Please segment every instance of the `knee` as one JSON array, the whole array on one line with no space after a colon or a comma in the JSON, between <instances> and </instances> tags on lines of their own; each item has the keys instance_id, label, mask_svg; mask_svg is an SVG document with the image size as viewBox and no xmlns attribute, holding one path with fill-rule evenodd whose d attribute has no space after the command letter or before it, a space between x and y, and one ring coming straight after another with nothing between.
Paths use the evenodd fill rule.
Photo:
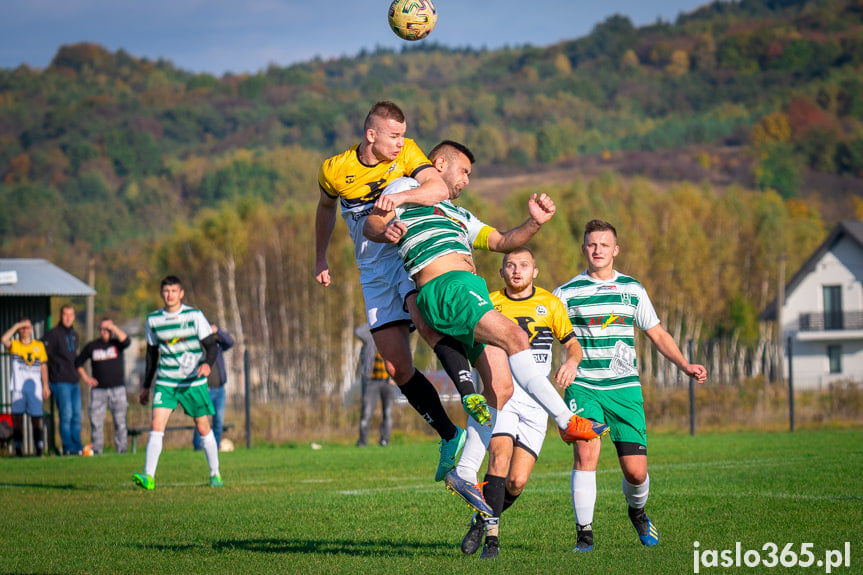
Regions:
<instances>
[{"instance_id":1,"label":"knee","mask_svg":"<svg viewBox=\"0 0 863 575\"><path fill-rule=\"evenodd\" d=\"M506 336L507 341L509 345L509 349L507 349L507 354L510 355L521 352L530 348L530 342L528 334L514 323L512 323L512 327L508 329Z\"/></svg>"},{"instance_id":2,"label":"knee","mask_svg":"<svg viewBox=\"0 0 863 575\"><path fill-rule=\"evenodd\" d=\"M495 381L493 386L491 386L491 393L487 394L489 404L497 409L501 409L512 396L514 391L512 380L511 378L502 378Z\"/></svg>"},{"instance_id":3,"label":"knee","mask_svg":"<svg viewBox=\"0 0 863 575\"><path fill-rule=\"evenodd\" d=\"M411 360L408 356L407 361L401 360L394 362L387 361L386 364L388 373L398 385L404 385L413 375L415 370Z\"/></svg>"},{"instance_id":4,"label":"knee","mask_svg":"<svg viewBox=\"0 0 863 575\"><path fill-rule=\"evenodd\" d=\"M624 470L623 473L626 480L629 484L636 486L643 484L647 479L647 470Z\"/></svg>"},{"instance_id":5,"label":"knee","mask_svg":"<svg viewBox=\"0 0 863 575\"><path fill-rule=\"evenodd\" d=\"M524 489L526 485L528 478L520 475L516 475L507 478L507 490L511 495L516 496L520 495Z\"/></svg>"}]
</instances>

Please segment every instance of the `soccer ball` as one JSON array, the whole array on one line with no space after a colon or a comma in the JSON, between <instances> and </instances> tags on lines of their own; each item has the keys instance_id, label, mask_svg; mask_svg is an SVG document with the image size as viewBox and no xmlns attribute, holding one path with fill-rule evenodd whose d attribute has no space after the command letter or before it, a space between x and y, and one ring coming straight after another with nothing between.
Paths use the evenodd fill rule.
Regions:
<instances>
[{"instance_id":1,"label":"soccer ball","mask_svg":"<svg viewBox=\"0 0 863 575\"><path fill-rule=\"evenodd\" d=\"M234 444L230 439L226 438L222 438L219 447L219 451L226 452L230 452L234 450Z\"/></svg>"},{"instance_id":2,"label":"soccer ball","mask_svg":"<svg viewBox=\"0 0 863 575\"><path fill-rule=\"evenodd\" d=\"M436 10L431 0L393 0L389 8L388 19L390 26L397 36L409 41L414 41L422 39L429 35L435 27L437 19Z\"/></svg>"}]
</instances>

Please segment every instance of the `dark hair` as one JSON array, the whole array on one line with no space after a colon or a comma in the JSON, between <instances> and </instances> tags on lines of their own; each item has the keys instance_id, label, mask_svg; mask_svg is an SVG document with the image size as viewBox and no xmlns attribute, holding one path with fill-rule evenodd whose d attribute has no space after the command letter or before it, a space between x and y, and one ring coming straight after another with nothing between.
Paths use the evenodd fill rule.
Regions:
<instances>
[{"instance_id":1,"label":"dark hair","mask_svg":"<svg viewBox=\"0 0 863 575\"><path fill-rule=\"evenodd\" d=\"M588 234L599 231L611 231L613 234L615 239L615 243L617 243L617 233L615 227L611 224L605 221L597 219L592 219L585 226L584 236L585 240Z\"/></svg>"},{"instance_id":2,"label":"dark hair","mask_svg":"<svg viewBox=\"0 0 863 575\"><path fill-rule=\"evenodd\" d=\"M469 160L471 164L475 163L475 156L467 146L458 142L451 140L443 140L432 149L428 156L428 157L433 163L437 157L443 157L449 161L455 161L454 152L460 153L466 156Z\"/></svg>"},{"instance_id":3,"label":"dark hair","mask_svg":"<svg viewBox=\"0 0 863 575\"><path fill-rule=\"evenodd\" d=\"M533 252L529 247L525 246L521 246L514 249L504 255L502 261L502 265L505 265L510 255L525 252L529 254L535 266L536 260L535 256Z\"/></svg>"},{"instance_id":4,"label":"dark hair","mask_svg":"<svg viewBox=\"0 0 863 575\"><path fill-rule=\"evenodd\" d=\"M65 304L60 308L60 312L62 315L63 310L67 309L71 309L74 313L75 311L75 309L73 305L69 304Z\"/></svg>"},{"instance_id":5,"label":"dark hair","mask_svg":"<svg viewBox=\"0 0 863 575\"><path fill-rule=\"evenodd\" d=\"M161 281L160 286L160 290L166 286L172 285L176 285L182 287L182 283L178 276L172 275L168 275Z\"/></svg>"},{"instance_id":6,"label":"dark hair","mask_svg":"<svg viewBox=\"0 0 863 575\"><path fill-rule=\"evenodd\" d=\"M375 103L370 110L364 122L364 130L371 128L372 118L375 117L385 120L394 120L400 123L405 123L405 115L399 106L392 102L387 100L383 100Z\"/></svg>"}]
</instances>

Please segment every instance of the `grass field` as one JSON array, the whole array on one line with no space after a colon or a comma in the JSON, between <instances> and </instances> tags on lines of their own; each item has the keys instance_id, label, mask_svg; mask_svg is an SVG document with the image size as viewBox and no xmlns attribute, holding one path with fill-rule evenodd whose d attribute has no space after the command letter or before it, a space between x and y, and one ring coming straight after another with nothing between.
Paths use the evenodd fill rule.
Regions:
<instances>
[{"instance_id":1,"label":"grass field","mask_svg":"<svg viewBox=\"0 0 863 575\"><path fill-rule=\"evenodd\" d=\"M627 518L613 446L607 439L599 465L595 552L573 556L574 524L569 492L571 449L550 436L526 492L501 519L501 558L491 562L461 555L458 546L471 514L465 504L432 480L437 454L435 442L398 442L387 448L325 444L320 451L302 447L244 449L222 454L223 489L207 488L204 455L185 448L163 451L154 493L134 488L130 476L143 466L144 453L95 458L0 459L0 573L418 573L637 573L654 574L693 573L695 551L733 549L739 541L744 551L775 543L780 551L790 542L797 553L802 543L811 543L815 561L824 559L826 550L851 547L850 567L834 567L832 573L863 573L861 550L863 515L863 430L831 430L788 433L748 433L696 436L652 435L650 445L651 494L647 510L660 531L661 545L652 549L642 548ZM804 568L701 567L701 573L824 573L826 566Z\"/></svg>"}]
</instances>

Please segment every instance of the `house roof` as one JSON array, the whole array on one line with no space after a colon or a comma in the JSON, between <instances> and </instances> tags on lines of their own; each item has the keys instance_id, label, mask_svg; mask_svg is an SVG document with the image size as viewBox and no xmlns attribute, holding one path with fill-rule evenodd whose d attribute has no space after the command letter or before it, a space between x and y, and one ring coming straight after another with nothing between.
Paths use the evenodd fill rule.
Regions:
<instances>
[{"instance_id":1,"label":"house roof","mask_svg":"<svg viewBox=\"0 0 863 575\"><path fill-rule=\"evenodd\" d=\"M846 235L855 241L863 251L863 221L857 220L844 220L839 223L788 282L785 287L786 294L793 292L806 276L813 271L816 265L828 251ZM771 321L776 320L777 302L774 298L759 316L760 321Z\"/></svg>"},{"instance_id":2,"label":"house roof","mask_svg":"<svg viewBox=\"0 0 863 575\"><path fill-rule=\"evenodd\" d=\"M44 259L10 258L0 258L0 297L9 296L86 296L95 295L96 291L80 280L59 267Z\"/></svg>"}]
</instances>

